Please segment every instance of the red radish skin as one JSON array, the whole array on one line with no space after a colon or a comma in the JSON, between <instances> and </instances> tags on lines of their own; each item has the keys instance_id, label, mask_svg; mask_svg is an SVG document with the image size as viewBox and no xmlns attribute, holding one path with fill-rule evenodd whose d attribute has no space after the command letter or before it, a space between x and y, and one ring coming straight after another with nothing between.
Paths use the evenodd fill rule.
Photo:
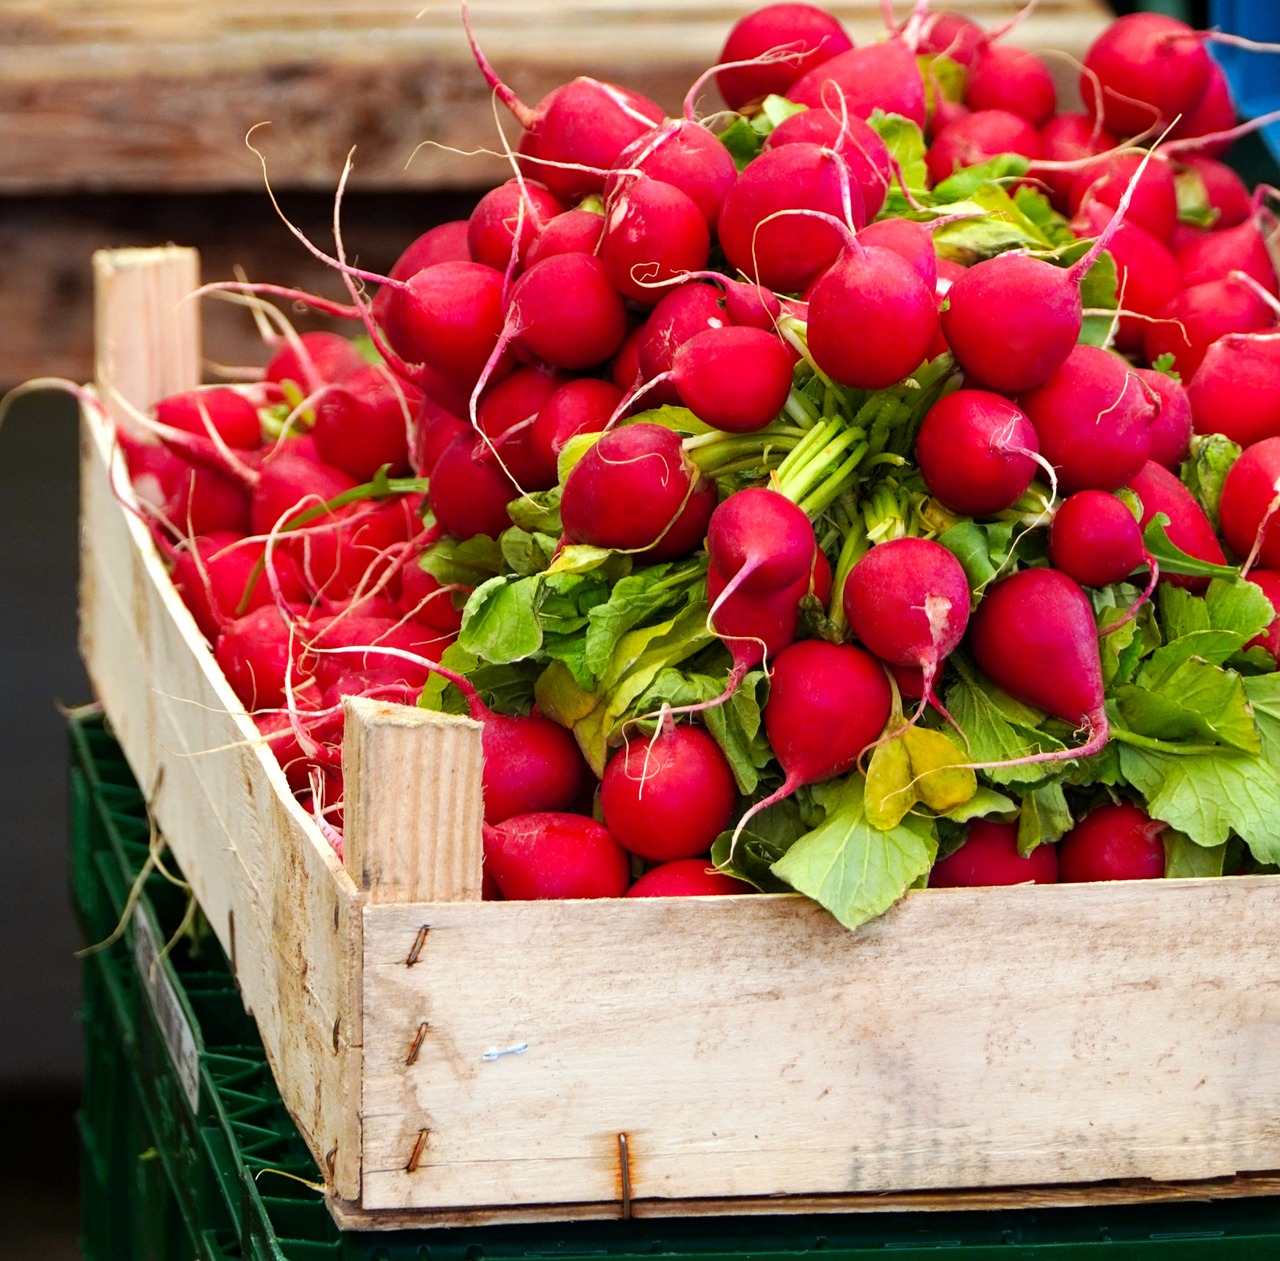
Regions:
<instances>
[{"instance_id":1,"label":"red radish skin","mask_svg":"<svg viewBox=\"0 0 1280 1261\"><path fill-rule=\"evenodd\" d=\"M410 470L409 447L410 420L419 412L424 396L415 385L398 380L387 367L371 364L353 373L341 384L316 399L314 406L315 420L312 430L319 459L362 482L371 480L377 470L387 464L389 476L405 476Z\"/></svg>"},{"instance_id":2,"label":"red radish skin","mask_svg":"<svg viewBox=\"0 0 1280 1261\"><path fill-rule=\"evenodd\" d=\"M916 667L923 671L922 696L930 693L941 662L959 645L969 620L970 591L964 571L952 553L932 540L907 537L875 545L852 567L842 594L844 612L856 638L877 656L893 665Z\"/></svg>"},{"instance_id":3,"label":"red radish skin","mask_svg":"<svg viewBox=\"0 0 1280 1261\"><path fill-rule=\"evenodd\" d=\"M289 625L273 603L253 610L223 626L215 644L214 655L232 689L247 711L282 707L286 701L285 682L289 675L295 688L303 681L295 663L302 650L301 641L291 642Z\"/></svg>"},{"instance_id":4,"label":"red radish skin","mask_svg":"<svg viewBox=\"0 0 1280 1261\"><path fill-rule=\"evenodd\" d=\"M472 261L467 240L469 225L467 220L455 220L438 225L424 232L406 247L387 274L390 280L405 282L415 273L437 262ZM384 328L399 316L393 309L400 301L399 290L391 285L383 285L378 289L370 305L373 320L379 328Z\"/></svg>"},{"instance_id":5,"label":"red radish skin","mask_svg":"<svg viewBox=\"0 0 1280 1261\"><path fill-rule=\"evenodd\" d=\"M626 897L687 897L741 895L751 894L756 891L752 885L712 869L706 859L690 858L664 863L645 873L627 890Z\"/></svg>"},{"instance_id":6,"label":"red radish skin","mask_svg":"<svg viewBox=\"0 0 1280 1261\"><path fill-rule=\"evenodd\" d=\"M300 334L296 344L291 341L285 342L269 361L264 371L264 381L270 386L279 387L291 380L304 396L313 393L323 384L340 382L366 362L350 338L328 331L312 331Z\"/></svg>"},{"instance_id":7,"label":"red radish skin","mask_svg":"<svg viewBox=\"0 0 1280 1261\"><path fill-rule=\"evenodd\" d=\"M566 537L572 542L636 552L651 561L675 559L693 552L702 543L716 498L714 483L703 481L694 465L685 457L678 434L661 426L641 422L614 429L598 440L580 459L565 482L561 505L561 520Z\"/></svg>"},{"instance_id":8,"label":"red radish skin","mask_svg":"<svg viewBox=\"0 0 1280 1261\"><path fill-rule=\"evenodd\" d=\"M1245 284L1236 280L1228 279L1200 284L1181 291L1160 310L1157 321L1148 325L1144 338L1144 356L1152 364L1165 353L1173 356L1173 365L1184 380L1192 380L1212 343L1228 335L1260 332L1274 327L1276 317L1269 306Z\"/></svg>"},{"instance_id":9,"label":"red radish skin","mask_svg":"<svg viewBox=\"0 0 1280 1261\"><path fill-rule=\"evenodd\" d=\"M1208 83L1198 103L1174 124L1171 136L1183 145L1188 141L1229 131L1237 125L1237 111L1225 73L1215 60L1210 59L1210 66ZM1195 154L1220 160L1230 148L1232 139L1207 140L1181 148L1182 155Z\"/></svg>"},{"instance_id":10,"label":"red radish skin","mask_svg":"<svg viewBox=\"0 0 1280 1261\"><path fill-rule=\"evenodd\" d=\"M654 131L641 136L620 154L615 171L606 182L605 193L608 200L616 186L627 178L617 172L639 172L677 188L692 200L702 213L709 230L714 229L726 195L737 179L737 168L726 146L704 126L690 119L669 119Z\"/></svg>"},{"instance_id":11,"label":"red radish skin","mask_svg":"<svg viewBox=\"0 0 1280 1261\"><path fill-rule=\"evenodd\" d=\"M964 841L959 848L935 863L928 877L929 888L961 888L1003 886L1031 883L1049 884L1058 882L1058 858L1054 845L1041 844L1024 857L1017 852L1017 823L1001 823L988 820L977 820L970 824Z\"/></svg>"},{"instance_id":12,"label":"red radish skin","mask_svg":"<svg viewBox=\"0 0 1280 1261\"><path fill-rule=\"evenodd\" d=\"M1171 242L1178 219L1176 187L1171 163L1158 153L1150 158L1136 181L1127 216L1128 220L1139 225L1167 246ZM1137 171L1147 155L1130 151L1101 156L1085 165L1075 178L1068 199L1068 211L1074 215L1085 205L1096 202L1113 209L1118 207Z\"/></svg>"},{"instance_id":13,"label":"red radish skin","mask_svg":"<svg viewBox=\"0 0 1280 1261\"><path fill-rule=\"evenodd\" d=\"M732 771L719 745L704 728L670 723L653 738L633 737L608 762L601 783L601 806L606 827L627 851L657 863L691 858L708 852L713 841L729 824L737 796Z\"/></svg>"},{"instance_id":14,"label":"red radish skin","mask_svg":"<svg viewBox=\"0 0 1280 1261\"><path fill-rule=\"evenodd\" d=\"M1160 409L1151 426L1151 460L1175 473L1188 455L1193 429L1193 413L1188 391L1168 374L1151 369L1138 368L1135 373L1160 397Z\"/></svg>"},{"instance_id":15,"label":"red radish skin","mask_svg":"<svg viewBox=\"0 0 1280 1261\"><path fill-rule=\"evenodd\" d=\"M1019 402L1037 433L1040 453L1056 468L1061 491L1069 494L1082 489L1114 490L1124 485L1147 463L1151 448L1150 427L1158 411L1141 382L1123 359L1101 348L1083 344L1073 348L1064 362L1043 385L1020 396Z\"/></svg>"},{"instance_id":16,"label":"red radish skin","mask_svg":"<svg viewBox=\"0 0 1280 1261\"><path fill-rule=\"evenodd\" d=\"M1018 699L1087 732L1086 745L1060 754L1042 754L1006 763L1012 765L1087 756L1103 749L1110 735L1104 703L1102 673L1094 613L1088 597L1074 579L1055 569L1038 568L1018 571L989 586L973 615L968 640L978 665L991 680Z\"/></svg>"},{"instance_id":17,"label":"red radish skin","mask_svg":"<svg viewBox=\"0 0 1280 1261\"><path fill-rule=\"evenodd\" d=\"M621 182L606 206L605 225L600 245L600 257L610 281L623 296L645 305L656 304L664 288L678 282L684 274L705 268L710 256L710 233L701 208L685 193L673 185L641 174Z\"/></svg>"},{"instance_id":18,"label":"red radish skin","mask_svg":"<svg viewBox=\"0 0 1280 1261\"><path fill-rule=\"evenodd\" d=\"M264 462L253 495L251 517L253 533L264 536L306 510L324 503L357 486L358 482L347 473L301 454L287 447Z\"/></svg>"},{"instance_id":19,"label":"red radish skin","mask_svg":"<svg viewBox=\"0 0 1280 1261\"><path fill-rule=\"evenodd\" d=\"M515 900L618 897L624 894L631 880L627 854L603 825L583 815L560 812L547 812L514 816L497 825L483 825L484 860L486 873L493 878L504 899Z\"/></svg>"},{"instance_id":20,"label":"red radish skin","mask_svg":"<svg viewBox=\"0 0 1280 1261\"><path fill-rule=\"evenodd\" d=\"M524 367L518 369L499 383L482 398L477 409L476 428L492 446L487 457L501 465L522 489L528 491L548 489L556 483L554 461L550 466L532 446L532 427L541 408L567 380L561 372L538 367Z\"/></svg>"},{"instance_id":21,"label":"red radish skin","mask_svg":"<svg viewBox=\"0 0 1280 1261\"><path fill-rule=\"evenodd\" d=\"M214 435L229 447L251 450L258 447L262 440L261 424L256 407L245 395L228 387L214 387L166 397L155 405L155 419L159 424L204 437Z\"/></svg>"},{"instance_id":22,"label":"red radish skin","mask_svg":"<svg viewBox=\"0 0 1280 1261\"><path fill-rule=\"evenodd\" d=\"M251 496L247 488L239 481L210 469L186 466L176 477L162 511L164 519L173 524L183 537L228 531L243 535L252 530Z\"/></svg>"},{"instance_id":23,"label":"red radish skin","mask_svg":"<svg viewBox=\"0 0 1280 1261\"><path fill-rule=\"evenodd\" d=\"M763 149L768 150L791 143L812 143L836 151L848 166L850 177L862 193L865 218L870 222L882 207L893 178L892 161L883 140L863 119L850 115L842 117L824 108L807 109L785 119L765 138Z\"/></svg>"},{"instance_id":24,"label":"red radish skin","mask_svg":"<svg viewBox=\"0 0 1280 1261\"><path fill-rule=\"evenodd\" d=\"M1259 564L1268 569L1280 569L1280 523L1277 519L1276 503L1280 495L1280 436L1262 440L1248 447L1231 467L1225 479L1219 509L1222 534L1241 562L1255 555Z\"/></svg>"},{"instance_id":25,"label":"red radish skin","mask_svg":"<svg viewBox=\"0 0 1280 1261\"><path fill-rule=\"evenodd\" d=\"M1214 529L1195 498L1175 474L1151 460L1127 484L1142 502L1142 515L1138 524L1144 531L1157 513L1164 513L1170 520L1165 532L1172 543L1187 554L1213 564L1226 564L1226 559ZM1210 579L1167 574L1160 580L1195 591L1204 591Z\"/></svg>"},{"instance_id":26,"label":"red radish skin","mask_svg":"<svg viewBox=\"0 0 1280 1261\"><path fill-rule=\"evenodd\" d=\"M1179 164L1200 178L1212 209L1218 214L1212 228L1220 230L1237 226L1250 219L1254 211L1252 197L1243 179L1233 168L1210 156L1184 152L1179 155ZM1234 116L1221 128L1225 129L1234 125Z\"/></svg>"},{"instance_id":27,"label":"red radish skin","mask_svg":"<svg viewBox=\"0 0 1280 1261\"><path fill-rule=\"evenodd\" d=\"M1045 162L1071 162L1111 150L1119 144L1119 139L1084 113L1060 113L1049 120L1040 127L1041 159ZM1069 213L1069 196L1076 177L1076 171L1042 167L1033 162L1029 175L1043 184L1055 209L1062 213Z\"/></svg>"},{"instance_id":28,"label":"red radish skin","mask_svg":"<svg viewBox=\"0 0 1280 1261\"><path fill-rule=\"evenodd\" d=\"M1090 811L1058 842L1059 880L1063 883L1164 878L1166 858L1162 837L1167 825L1153 818L1137 805L1122 802L1105 804Z\"/></svg>"},{"instance_id":29,"label":"red radish skin","mask_svg":"<svg viewBox=\"0 0 1280 1261\"><path fill-rule=\"evenodd\" d=\"M1204 234L1179 250L1176 256L1182 275L1183 285L1187 287L1228 278L1232 272L1242 272L1255 280L1268 292L1274 296L1280 293L1275 267L1258 224L1250 219L1233 227L1224 228Z\"/></svg>"},{"instance_id":30,"label":"red radish skin","mask_svg":"<svg viewBox=\"0 0 1280 1261\"><path fill-rule=\"evenodd\" d=\"M1042 155L1039 134L1032 124L1018 115L1002 109L988 109L970 112L944 126L929 147L927 161L930 184L936 186L960 169L984 163L1003 153L1015 153L1034 160Z\"/></svg>"},{"instance_id":31,"label":"red radish skin","mask_svg":"<svg viewBox=\"0 0 1280 1261\"><path fill-rule=\"evenodd\" d=\"M471 425L424 395L414 422L412 437L412 464L417 475L429 475L442 453L452 442L461 437L475 435Z\"/></svg>"},{"instance_id":32,"label":"red radish skin","mask_svg":"<svg viewBox=\"0 0 1280 1261\"><path fill-rule=\"evenodd\" d=\"M1280 436L1280 337L1224 336L1210 346L1186 390L1195 431L1201 434L1221 433L1245 448L1265 439Z\"/></svg>"},{"instance_id":33,"label":"red radish skin","mask_svg":"<svg viewBox=\"0 0 1280 1261\"><path fill-rule=\"evenodd\" d=\"M403 569L398 607L402 614L442 634L456 634L461 627L462 611L460 603L469 592L470 588L460 588L443 585L416 562L412 562Z\"/></svg>"},{"instance_id":34,"label":"red radish skin","mask_svg":"<svg viewBox=\"0 0 1280 1261\"><path fill-rule=\"evenodd\" d=\"M601 432L624 398L623 392L612 382L586 377L571 380L561 385L548 397L539 410L529 432L530 455L534 461L537 481L552 485L556 483L558 457L566 442L579 433Z\"/></svg>"},{"instance_id":35,"label":"red radish skin","mask_svg":"<svg viewBox=\"0 0 1280 1261\"><path fill-rule=\"evenodd\" d=\"M1030 453L1039 452L1037 434L1023 411L1004 396L985 391L961 389L943 397L926 415L917 438L916 459L929 492L950 510L975 517L1006 510L1026 492L1038 468Z\"/></svg>"},{"instance_id":36,"label":"red radish skin","mask_svg":"<svg viewBox=\"0 0 1280 1261\"><path fill-rule=\"evenodd\" d=\"M666 403L677 404L681 401L674 382L654 380L671 372L676 352L692 337L709 329L724 328L729 321L718 290L712 285L690 281L667 291L654 306L643 328L638 345L639 369L644 382L654 382L654 387L645 393L646 407Z\"/></svg>"},{"instance_id":37,"label":"red radish skin","mask_svg":"<svg viewBox=\"0 0 1280 1261\"><path fill-rule=\"evenodd\" d=\"M972 68L982 56L989 43L989 37L976 22L958 13L945 11L931 13L925 10L919 23L916 45L917 53L945 57L968 69Z\"/></svg>"},{"instance_id":38,"label":"red radish skin","mask_svg":"<svg viewBox=\"0 0 1280 1261\"><path fill-rule=\"evenodd\" d=\"M522 263L527 250L543 226L568 209L542 185L533 181L512 179L481 196L468 221L467 243L471 258L505 273L511 264L514 251L516 266Z\"/></svg>"},{"instance_id":39,"label":"red radish skin","mask_svg":"<svg viewBox=\"0 0 1280 1261\"><path fill-rule=\"evenodd\" d=\"M570 371L581 371L604 363L618 351L628 330L625 305L604 263L594 256L578 253L554 255L528 268L512 288L507 324L518 347L543 363Z\"/></svg>"},{"instance_id":40,"label":"red radish skin","mask_svg":"<svg viewBox=\"0 0 1280 1261\"><path fill-rule=\"evenodd\" d=\"M1099 490L1082 490L1066 498L1056 511L1049 533L1049 556L1053 565L1083 586L1103 586L1122 581L1144 561L1145 552L1140 528L1130 509L1113 494Z\"/></svg>"},{"instance_id":41,"label":"red radish skin","mask_svg":"<svg viewBox=\"0 0 1280 1261\"><path fill-rule=\"evenodd\" d=\"M728 589L768 594L785 590L810 576L816 548L813 527L805 513L783 494L765 487L749 487L736 491L717 505L709 520L706 537L707 554L712 565L728 583Z\"/></svg>"},{"instance_id":42,"label":"red radish skin","mask_svg":"<svg viewBox=\"0 0 1280 1261\"><path fill-rule=\"evenodd\" d=\"M1085 55L1080 87L1086 110L1096 117L1100 112L1107 126L1121 136L1133 136L1150 128L1162 128L1195 108L1209 84L1210 60L1201 35L1180 21L1157 13L1132 13L1112 21L1090 46Z\"/></svg>"},{"instance_id":43,"label":"red radish skin","mask_svg":"<svg viewBox=\"0 0 1280 1261\"><path fill-rule=\"evenodd\" d=\"M609 374L612 381L621 391L628 392L636 389L643 383L639 363L640 344L645 334L647 324L647 320L633 327L626 335L610 366Z\"/></svg>"},{"instance_id":44,"label":"red radish skin","mask_svg":"<svg viewBox=\"0 0 1280 1261\"><path fill-rule=\"evenodd\" d=\"M1247 648L1263 648L1280 665L1280 570L1266 569L1252 569L1248 576L1250 581L1256 584L1271 603L1277 614L1268 627L1245 646Z\"/></svg>"},{"instance_id":45,"label":"red radish skin","mask_svg":"<svg viewBox=\"0 0 1280 1261\"><path fill-rule=\"evenodd\" d=\"M448 445L436 462L429 484L428 499L432 512L443 529L458 538L465 539L479 534L495 537L512 524L506 506L518 496L519 490L512 478L489 456L488 450L471 431Z\"/></svg>"},{"instance_id":46,"label":"red radish skin","mask_svg":"<svg viewBox=\"0 0 1280 1261\"><path fill-rule=\"evenodd\" d=\"M926 123L926 104L923 75L912 51L901 38L891 38L883 42L849 50L834 57L802 76L786 93L788 99L811 108L833 108L839 111L842 97L847 112L865 119L877 108L909 119L923 129Z\"/></svg>"},{"instance_id":47,"label":"red radish skin","mask_svg":"<svg viewBox=\"0 0 1280 1261\"><path fill-rule=\"evenodd\" d=\"M747 433L761 429L776 417L787 400L793 380L791 352L776 335L761 329L734 326L700 332L679 348L674 356L672 378L683 404L708 426L732 433Z\"/></svg>"},{"instance_id":48,"label":"red radish skin","mask_svg":"<svg viewBox=\"0 0 1280 1261\"><path fill-rule=\"evenodd\" d=\"M729 109L738 110L770 94L783 95L800 77L833 57L852 48L852 41L834 16L819 7L800 3L769 4L739 19L731 29L717 61L723 67L716 72L717 85ZM748 62L759 59L756 65L724 66L729 62Z\"/></svg>"},{"instance_id":49,"label":"red radish skin","mask_svg":"<svg viewBox=\"0 0 1280 1261\"><path fill-rule=\"evenodd\" d=\"M596 254L604 226L604 214L594 211L573 208L551 219L534 238L525 255L524 264L529 268L546 258L563 253L577 253Z\"/></svg>"},{"instance_id":50,"label":"red radish skin","mask_svg":"<svg viewBox=\"0 0 1280 1261\"><path fill-rule=\"evenodd\" d=\"M858 233L857 238L864 247L876 246L891 250L910 264L930 292L936 291L938 276L938 260L931 233L925 225L911 220L896 218L887 218L869 224Z\"/></svg>"},{"instance_id":51,"label":"red radish skin","mask_svg":"<svg viewBox=\"0 0 1280 1261\"><path fill-rule=\"evenodd\" d=\"M482 781L485 823L498 824L512 816L551 811L568 811L579 802L593 778L571 732L541 715L505 715L491 712L484 715L482 735L483 768Z\"/></svg>"},{"instance_id":52,"label":"red radish skin","mask_svg":"<svg viewBox=\"0 0 1280 1261\"><path fill-rule=\"evenodd\" d=\"M175 551L171 576L175 586L206 638L212 643L223 626L237 617L273 601L271 588L265 577L249 585L264 552L264 545L228 531L191 538ZM283 598L290 602L303 601L306 594L303 582L296 568L284 558L276 556L277 581Z\"/></svg>"},{"instance_id":53,"label":"red radish skin","mask_svg":"<svg viewBox=\"0 0 1280 1261\"><path fill-rule=\"evenodd\" d=\"M964 103L974 111L999 110L1009 111L1023 118L1035 128L1042 128L1053 116L1056 109L1056 91L1053 78L1047 67L1035 54L1012 45L988 44L970 70L965 84Z\"/></svg>"},{"instance_id":54,"label":"red radish skin","mask_svg":"<svg viewBox=\"0 0 1280 1261\"><path fill-rule=\"evenodd\" d=\"M845 188L849 191L855 231L865 223L865 211L856 182L842 178L841 157L815 144L793 143L764 151L747 166L726 198L718 225L719 243L729 263L748 278L782 294L800 292L812 283L840 254L844 240L837 228L807 215L782 213L800 210L818 211L843 220Z\"/></svg>"}]
</instances>

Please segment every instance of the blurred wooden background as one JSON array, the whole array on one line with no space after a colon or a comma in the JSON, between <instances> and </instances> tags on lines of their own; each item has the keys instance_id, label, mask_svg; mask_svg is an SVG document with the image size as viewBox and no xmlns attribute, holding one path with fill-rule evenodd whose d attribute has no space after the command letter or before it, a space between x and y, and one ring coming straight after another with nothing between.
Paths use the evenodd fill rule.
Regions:
<instances>
[{"instance_id":1,"label":"blurred wooden background","mask_svg":"<svg viewBox=\"0 0 1280 1261\"><path fill-rule=\"evenodd\" d=\"M305 4L247 0L4 0L0 14L0 386L43 373L86 379L90 372L89 256L95 247L175 241L200 247L209 278L229 278L237 264L251 276L342 295L341 286L289 236L268 205L259 161L244 143L250 127L270 122L255 134L285 209L318 242L330 241L331 197L347 151L355 145L355 166L343 222L349 249L371 268L388 267L404 244L434 223L467 213L477 193L503 178L503 160L471 151L499 148L492 98L470 55L456 0L310 0ZM530 105L574 74L590 74L637 88L675 113L690 83L714 60L733 21L760 0L472 0L470 15L475 34L498 71ZM1080 54L1109 16L1103 0L1044 0L1011 38L1022 45ZM260 355L244 314L207 303L208 342L224 360L247 362ZM884 30L879 0L830 4L860 44ZM1013 0L959 0L951 5L992 26L1017 12ZM1067 61L1056 61L1065 84L1074 77ZM706 110L720 103L711 88L704 95ZM513 142L518 128L502 117Z\"/></svg>"}]
</instances>

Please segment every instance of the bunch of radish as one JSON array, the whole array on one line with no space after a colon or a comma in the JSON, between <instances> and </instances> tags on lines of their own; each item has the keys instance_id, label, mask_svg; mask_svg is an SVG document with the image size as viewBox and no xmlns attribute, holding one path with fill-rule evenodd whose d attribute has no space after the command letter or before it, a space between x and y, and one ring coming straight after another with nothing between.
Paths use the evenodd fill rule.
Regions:
<instances>
[{"instance_id":1,"label":"bunch of radish","mask_svg":"<svg viewBox=\"0 0 1280 1261\"><path fill-rule=\"evenodd\" d=\"M808 4L772 4L742 18L676 118L627 87L579 77L530 107L500 77L467 27L479 69L516 124L511 179L480 197L469 220L431 227L382 275L327 254L351 301L315 305L351 319L351 337L295 332L279 314L263 379L162 400L121 438L137 498L232 688L335 844L341 839L341 695L357 693L464 712L484 722L486 897L524 898L802 891L854 926L915 886L1130 878L1265 870L1280 854L1256 816L1280 801L1280 523L1280 342L1271 189L1248 190L1221 158L1239 128L1207 35L1155 14L1118 19L1084 57L1078 112L1060 112L1047 62L965 19L920 2L878 42L856 47L833 16Z\"/></svg>"}]
</instances>

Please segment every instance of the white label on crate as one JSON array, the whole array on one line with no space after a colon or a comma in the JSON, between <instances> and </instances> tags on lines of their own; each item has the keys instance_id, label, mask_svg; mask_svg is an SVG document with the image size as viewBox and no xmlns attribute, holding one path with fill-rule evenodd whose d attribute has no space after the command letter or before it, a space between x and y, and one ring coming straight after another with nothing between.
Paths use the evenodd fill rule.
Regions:
<instances>
[{"instance_id":1,"label":"white label on crate","mask_svg":"<svg viewBox=\"0 0 1280 1261\"><path fill-rule=\"evenodd\" d=\"M139 903L133 913L134 949L135 963L144 988L148 996L164 1041L169 1051L185 1095L194 1116L199 1111L199 1058L193 1031L170 979L158 963L160 948L149 916Z\"/></svg>"}]
</instances>

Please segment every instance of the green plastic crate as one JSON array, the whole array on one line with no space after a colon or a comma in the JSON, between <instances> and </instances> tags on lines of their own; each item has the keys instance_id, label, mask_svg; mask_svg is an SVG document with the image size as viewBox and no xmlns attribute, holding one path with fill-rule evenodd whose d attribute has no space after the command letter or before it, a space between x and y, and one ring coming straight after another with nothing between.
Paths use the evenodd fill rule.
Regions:
<instances>
[{"instance_id":1,"label":"green plastic crate","mask_svg":"<svg viewBox=\"0 0 1280 1261\"><path fill-rule=\"evenodd\" d=\"M342 1234L337 1230L319 1193L303 1183L317 1176L307 1149L280 1100L252 1020L245 1014L225 958L211 932L180 939L146 981L138 966L138 931L165 943L184 920L186 894L154 872L146 880L123 938L85 960L86 1081L80 1121L84 1178L84 1251L89 1261L221 1261L237 1257L263 1261L631 1261L653 1256L710 1261L853 1261L1139 1261L1243 1261L1280 1255L1280 1198L1063 1209L680 1219ZM113 932L150 851L145 802L99 713L86 709L70 718L72 891L86 941L101 942Z\"/></svg>"}]
</instances>

